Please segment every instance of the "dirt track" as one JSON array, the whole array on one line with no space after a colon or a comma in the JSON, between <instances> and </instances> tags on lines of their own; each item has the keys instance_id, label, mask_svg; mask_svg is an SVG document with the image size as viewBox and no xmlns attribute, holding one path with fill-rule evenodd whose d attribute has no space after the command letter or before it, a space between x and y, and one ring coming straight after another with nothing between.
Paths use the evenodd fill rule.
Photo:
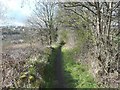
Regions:
<instances>
[{"instance_id":1,"label":"dirt track","mask_svg":"<svg viewBox=\"0 0 120 90\"><path fill-rule=\"evenodd\" d=\"M55 66L55 78L57 82L57 83L55 87L56 88L67 88L67 86L65 82L63 71L62 60L62 56L61 47L59 47L56 57Z\"/></svg>"}]
</instances>

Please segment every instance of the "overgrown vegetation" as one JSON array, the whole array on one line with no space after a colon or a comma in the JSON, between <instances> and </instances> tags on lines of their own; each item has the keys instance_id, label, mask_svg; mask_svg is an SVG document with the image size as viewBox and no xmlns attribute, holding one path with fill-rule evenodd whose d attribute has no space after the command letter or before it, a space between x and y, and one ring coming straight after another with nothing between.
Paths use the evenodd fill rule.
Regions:
<instances>
[{"instance_id":1,"label":"overgrown vegetation","mask_svg":"<svg viewBox=\"0 0 120 90\"><path fill-rule=\"evenodd\" d=\"M66 82L70 88L74 87L75 88L96 88L98 87L97 84L94 79L88 71L87 67L86 66L81 64L75 61L77 60L74 59L74 55L76 51L74 50L67 50L63 48L62 52L63 50L63 55L64 63L63 61L64 67L64 72L66 80Z\"/></svg>"},{"instance_id":2,"label":"overgrown vegetation","mask_svg":"<svg viewBox=\"0 0 120 90\"><path fill-rule=\"evenodd\" d=\"M84 64L86 63L82 63L76 59L79 59L76 56L81 54L82 53L81 48L86 44L84 43L89 43L86 41L89 41L89 39L92 39L90 32L91 31L77 30L73 32L73 34L74 32L77 38L76 39L76 44L73 48L69 49L71 48L67 47L67 45L62 47L63 60L64 72L66 83L67 83L69 88L74 88L72 87L77 88L98 88L98 87L97 83L92 75L89 71L87 65ZM70 37L68 36L69 32L66 32L62 31L65 33L61 35L63 36L64 35L66 36L62 39L65 40L66 42L66 39ZM67 41L67 43L69 42L71 41ZM87 50L90 48L85 49ZM80 57L79 58L80 60Z\"/></svg>"},{"instance_id":3,"label":"overgrown vegetation","mask_svg":"<svg viewBox=\"0 0 120 90\"><path fill-rule=\"evenodd\" d=\"M48 64L46 65L44 73L45 73L44 78L45 82L44 87L47 88L53 88L55 84L55 71L54 64L57 52L57 47L56 47L52 49L52 53L50 55L48 59Z\"/></svg>"},{"instance_id":4,"label":"overgrown vegetation","mask_svg":"<svg viewBox=\"0 0 120 90\"><path fill-rule=\"evenodd\" d=\"M55 1L51 2L48 0L41 2L41 0L35 0L34 5L35 5L31 15L26 22L28 26L23 27L19 26L15 28L7 27L0 27L1 28L3 44L4 46L2 54L2 64L0 67L2 67L2 87L25 88L53 88L55 85L59 87L66 87L62 81L64 81L61 62L62 61L61 48L63 53L63 63L64 71L66 82L70 88L96 88L101 87L112 88L116 88L120 87L120 45L120 2L105 2L107 1L101 2L92 1L90 2L65 2L60 3ZM1 9L0 14L0 21L2 21L1 16L3 19L3 10ZM59 44L56 47L52 47L57 44ZM62 73L57 73L60 71ZM25 0L25 4L27 3ZM3 5L2 7L0 3L2 9Z\"/></svg>"},{"instance_id":5,"label":"overgrown vegetation","mask_svg":"<svg viewBox=\"0 0 120 90\"><path fill-rule=\"evenodd\" d=\"M48 47L44 49L45 50L38 53L33 54L35 55L30 56L28 60L23 64L22 65L23 69L15 79L16 80L12 83L14 84L10 86L10 88L14 88L12 89L20 87L21 88L52 88L54 86L55 82L53 81L55 81L54 77L55 79L54 74L54 63L55 61L57 48L49 47Z\"/></svg>"}]
</instances>

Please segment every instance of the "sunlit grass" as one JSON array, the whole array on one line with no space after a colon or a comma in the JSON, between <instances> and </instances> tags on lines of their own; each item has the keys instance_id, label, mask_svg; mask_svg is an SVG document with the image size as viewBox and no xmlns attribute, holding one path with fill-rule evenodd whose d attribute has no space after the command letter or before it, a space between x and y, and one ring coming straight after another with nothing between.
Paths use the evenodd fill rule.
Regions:
<instances>
[{"instance_id":1,"label":"sunlit grass","mask_svg":"<svg viewBox=\"0 0 120 90\"><path fill-rule=\"evenodd\" d=\"M97 85L94 79L90 74L87 69L88 68L83 65L79 63L76 63L75 59L73 58L74 56L74 52L76 51L72 50L68 50L67 48L63 48L62 50L63 54L63 58L64 62L63 61L64 69L65 78L67 85L68 83L68 87L73 88L96 88L97 86Z\"/></svg>"}]
</instances>

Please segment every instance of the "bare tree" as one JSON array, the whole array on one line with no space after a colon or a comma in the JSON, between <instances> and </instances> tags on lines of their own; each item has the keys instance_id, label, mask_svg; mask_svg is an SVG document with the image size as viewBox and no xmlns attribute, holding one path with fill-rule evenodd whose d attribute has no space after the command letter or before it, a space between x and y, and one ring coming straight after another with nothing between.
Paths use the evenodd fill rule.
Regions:
<instances>
[{"instance_id":1,"label":"bare tree","mask_svg":"<svg viewBox=\"0 0 120 90\"><path fill-rule=\"evenodd\" d=\"M36 29L39 29L39 33L41 37L41 41L43 44L43 41L47 41L50 46L54 40L55 36L54 38L57 28L56 30L55 22L56 24L55 19L55 14L57 9L56 8L56 3L54 2L47 2L49 1L45 2L41 2L41 0L37 0L39 1L36 1L35 8L35 10L33 10L33 14L34 12L33 16L27 21L33 26L38 28Z\"/></svg>"},{"instance_id":2,"label":"bare tree","mask_svg":"<svg viewBox=\"0 0 120 90\"><path fill-rule=\"evenodd\" d=\"M118 44L115 43L114 40L116 36L117 32L118 34L118 29L115 28L118 26L114 26L114 23L116 23L116 20L113 19L118 18L114 14L118 13L116 11L119 5L119 2L68 2L63 4L66 11L67 10L77 14L79 16L84 20L89 23L90 27L92 31L92 34L94 38L94 48L95 46L94 52L95 56L94 56L99 62L100 67L102 67L104 73L101 73L106 76L107 76L105 82L102 83L106 83L107 87L109 87L111 80L109 78L110 73L115 73L113 72L117 70L117 60L116 58L119 52L118 48ZM89 17L85 17L85 13L87 16ZM82 12L84 13L81 13ZM114 68L111 68L112 67Z\"/></svg>"}]
</instances>

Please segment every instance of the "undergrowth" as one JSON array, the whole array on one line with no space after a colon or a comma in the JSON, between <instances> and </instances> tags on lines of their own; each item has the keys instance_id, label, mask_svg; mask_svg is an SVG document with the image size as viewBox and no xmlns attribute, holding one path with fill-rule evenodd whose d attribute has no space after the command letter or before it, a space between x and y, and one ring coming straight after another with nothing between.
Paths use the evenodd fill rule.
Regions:
<instances>
[{"instance_id":1,"label":"undergrowth","mask_svg":"<svg viewBox=\"0 0 120 90\"><path fill-rule=\"evenodd\" d=\"M64 63L63 61L64 71L66 82L68 85L68 87L73 88L97 88L97 84L93 78L87 70L87 67L77 62L76 61L74 58L74 56L75 50L67 50L63 48L63 50L62 48Z\"/></svg>"},{"instance_id":2,"label":"undergrowth","mask_svg":"<svg viewBox=\"0 0 120 90\"><path fill-rule=\"evenodd\" d=\"M19 88L17 87L26 88L52 88L54 86L55 82L53 81L55 81L54 77L55 79L54 70L54 61L56 57L57 47L49 47L45 49L42 53L43 54L36 54L35 56L31 56L28 61L27 61L25 65L22 66L26 69L24 71L20 73L20 77L18 77L17 82L16 81L13 87L14 88Z\"/></svg>"},{"instance_id":3,"label":"undergrowth","mask_svg":"<svg viewBox=\"0 0 120 90\"><path fill-rule=\"evenodd\" d=\"M57 52L57 48L59 47L54 47L52 50L52 52L48 59L48 65L46 65L44 73L45 73L44 78L45 82L45 86L43 87L48 88L53 88L55 84L55 75L54 71L55 73L54 64Z\"/></svg>"}]
</instances>

